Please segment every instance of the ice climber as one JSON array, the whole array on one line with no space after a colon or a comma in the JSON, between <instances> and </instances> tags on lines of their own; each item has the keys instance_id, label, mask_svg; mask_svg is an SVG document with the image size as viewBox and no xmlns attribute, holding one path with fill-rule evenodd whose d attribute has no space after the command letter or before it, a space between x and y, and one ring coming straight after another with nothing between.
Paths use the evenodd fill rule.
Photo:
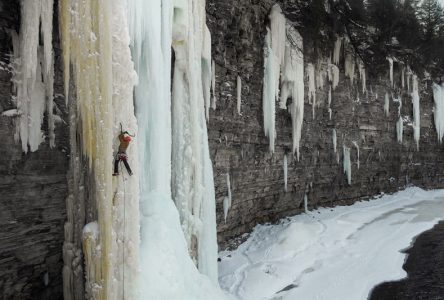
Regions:
<instances>
[{"instance_id":1,"label":"ice climber","mask_svg":"<svg viewBox=\"0 0 444 300\"><path fill-rule=\"evenodd\" d=\"M114 165L114 171L113 176L115 176L119 175L118 168L118 166L119 162L123 162L127 171L129 175L132 175L132 171L128 163L128 157L126 153L126 151L128 147L131 140L131 136L127 131L123 131L121 126L121 132L118 137L120 142L119 148L115 158Z\"/></svg>"}]
</instances>

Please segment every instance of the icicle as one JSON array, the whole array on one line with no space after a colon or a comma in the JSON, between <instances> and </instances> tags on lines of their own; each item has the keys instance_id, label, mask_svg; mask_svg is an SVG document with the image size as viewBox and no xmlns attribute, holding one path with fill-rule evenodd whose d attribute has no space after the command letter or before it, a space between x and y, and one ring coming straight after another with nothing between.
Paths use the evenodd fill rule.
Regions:
<instances>
[{"instance_id":1,"label":"icicle","mask_svg":"<svg viewBox=\"0 0 444 300\"><path fill-rule=\"evenodd\" d=\"M402 143L403 137L403 120L401 116L399 116L399 118L396 124L397 137L397 141L400 143Z\"/></svg>"},{"instance_id":2,"label":"icicle","mask_svg":"<svg viewBox=\"0 0 444 300\"><path fill-rule=\"evenodd\" d=\"M306 192L304 195L304 209L305 213L308 213L309 212L308 207L308 197Z\"/></svg>"},{"instance_id":3,"label":"icicle","mask_svg":"<svg viewBox=\"0 0 444 300\"><path fill-rule=\"evenodd\" d=\"M401 76L401 86L403 90L405 87L405 69L406 68L402 67Z\"/></svg>"},{"instance_id":4,"label":"icicle","mask_svg":"<svg viewBox=\"0 0 444 300\"><path fill-rule=\"evenodd\" d=\"M389 63L389 72L391 87L393 87L393 82L394 84L393 79L393 58L389 57L387 59Z\"/></svg>"},{"instance_id":5,"label":"icicle","mask_svg":"<svg viewBox=\"0 0 444 300\"><path fill-rule=\"evenodd\" d=\"M402 103L402 99L400 97L398 98L394 98L393 101L398 103L398 116L399 118L396 124L397 140L398 142L402 144L403 134L403 120L401 114Z\"/></svg>"},{"instance_id":6,"label":"icicle","mask_svg":"<svg viewBox=\"0 0 444 300\"><path fill-rule=\"evenodd\" d=\"M335 45L333 55L333 62L335 65L339 65L340 57L340 52L342 44L342 42L343 38L338 36L335 42Z\"/></svg>"},{"instance_id":7,"label":"icicle","mask_svg":"<svg viewBox=\"0 0 444 300\"><path fill-rule=\"evenodd\" d=\"M284 189L286 193L287 191L287 184L288 168L287 156L285 153L283 160L284 179Z\"/></svg>"},{"instance_id":8,"label":"icicle","mask_svg":"<svg viewBox=\"0 0 444 300\"><path fill-rule=\"evenodd\" d=\"M309 63L307 66L307 71L309 84L308 89L309 94L308 96L310 105L311 103L312 105L312 115L314 120L315 113L316 99L316 95L315 76L315 70L313 64Z\"/></svg>"},{"instance_id":9,"label":"icicle","mask_svg":"<svg viewBox=\"0 0 444 300\"><path fill-rule=\"evenodd\" d=\"M224 198L223 202L224 218L225 223L227 218L228 212L231 207L232 203L232 199L230 183L230 178L229 173L226 174L227 190L227 196L225 197Z\"/></svg>"},{"instance_id":10,"label":"icicle","mask_svg":"<svg viewBox=\"0 0 444 300\"><path fill-rule=\"evenodd\" d=\"M350 152L350 148L349 148L344 145L343 148L343 165L344 173L345 173L347 177L347 181L350 186L351 182L351 169Z\"/></svg>"},{"instance_id":11,"label":"icicle","mask_svg":"<svg viewBox=\"0 0 444 300\"><path fill-rule=\"evenodd\" d=\"M241 80L240 76L237 76L237 110L239 115L241 115L241 95L242 89Z\"/></svg>"},{"instance_id":12,"label":"icicle","mask_svg":"<svg viewBox=\"0 0 444 300\"><path fill-rule=\"evenodd\" d=\"M209 154L207 130L205 119L203 89L210 88L202 85L202 57L209 54L203 54L203 35L207 30L206 22L205 1L201 0L191 0L189 1L175 1L172 32L172 44L175 55L175 59L172 91L172 191L172 195L180 215L182 226L189 251L200 272L208 276L214 284L217 284L217 249L216 230L215 197L212 165ZM159 11L164 11L163 2L157 4ZM165 48L171 46L166 43L162 48L162 53L168 53ZM156 147L157 151L165 151L160 147ZM168 188L169 184L158 182ZM169 86L164 86L165 92ZM170 55L164 57L170 59ZM165 75L169 71L165 69ZM162 82L168 82L165 78Z\"/></svg>"},{"instance_id":13,"label":"icicle","mask_svg":"<svg viewBox=\"0 0 444 300\"><path fill-rule=\"evenodd\" d=\"M277 63L280 67L284 62L285 51L286 39L286 21L281 9L279 5L275 4L272 8L269 17L270 21L271 33L271 47L277 59ZM278 76L277 76L279 81L279 74Z\"/></svg>"},{"instance_id":14,"label":"icicle","mask_svg":"<svg viewBox=\"0 0 444 300\"><path fill-rule=\"evenodd\" d=\"M435 127L437 132L438 142L441 143L444 136L444 84L439 85L434 83L433 85L434 105L434 117Z\"/></svg>"},{"instance_id":15,"label":"icicle","mask_svg":"<svg viewBox=\"0 0 444 300\"><path fill-rule=\"evenodd\" d=\"M359 75L360 73L360 78L362 86L362 93L365 93L366 91L366 72L365 67L362 61L360 60L358 65Z\"/></svg>"},{"instance_id":16,"label":"icicle","mask_svg":"<svg viewBox=\"0 0 444 300\"><path fill-rule=\"evenodd\" d=\"M359 170L360 166L360 153L359 144L358 146L357 142L354 141L352 142L355 147L357 151L357 167Z\"/></svg>"},{"instance_id":17,"label":"icicle","mask_svg":"<svg viewBox=\"0 0 444 300\"><path fill-rule=\"evenodd\" d=\"M413 91L411 95L412 95L413 108L413 119L414 139L417 145L417 150L419 151L420 128L420 102L418 86L417 76L413 74L412 85L412 89Z\"/></svg>"},{"instance_id":18,"label":"icicle","mask_svg":"<svg viewBox=\"0 0 444 300\"><path fill-rule=\"evenodd\" d=\"M355 61L353 55L347 53L345 61L345 76L349 78L352 85L353 85L354 81L355 73Z\"/></svg>"},{"instance_id":19,"label":"icicle","mask_svg":"<svg viewBox=\"0 0 444 300\"><path fill-rule=\"evenodd\" d=\"M301 132L303 120L304 104L304 65L302 49L303 49L303 40L297 30L289 26L287 29L287 40L285 56L285 62L282 67L280 106L281 108L285 109L288 98L292 97L292 103L290 107L290 111L292 120L293 155L296 151L298 161L299 159L299 145L301 137Z\"/></svg>"},{"instance_id":20,"label":"icicle","mask_svg":"<svg viewBox=\"0 0 444 300\"><path fill-rule=\"evenodd\" d=\"M275 97L277 88L275 78L275 72L279 72L279 70L276 70L275 63L277 59L274 55L273 50L271 47L271 31L267 28L266 42L265 45L264 72L263 95L263 107L264 129L265 134L269 139L269 146L270 152L274 152L275 134Z\"/></svg>"},{"instance_id":21,"label":"icicle","mask_svg":"<svg viewBox=\"0 0 444 300\"><path fill-rule=\"evenodd\" d=\"M215 88L216 84L216 80L215 79L216 75L216 71L215 64L214 60L212 60L212 73L211 71L212 77L211 83L212 97L212 109L215 110L216 110L216 103L217 101Z\"/></svg>"},{"instance_id":22,"label":"icicle","mask_svg":"<svg viewBox=\"0 0 444 300\"><path fill-rule=\"evenodd\" d=\"M212 68L211 49L211 35L209 30L206 26L203 33L202 60L202 85L204 98L205 108L205 112L206 120L209 121L209 113L211 97Z\"/></svg>"},{"instance_id":23,"label":"icicle","mask_svg":"<svg viewBox=\"0 0 444 300\"><path fill-rule=\"evenodd\" d=\"M410 85L411 78L413 74L411 70L409 65L407 65L406 82L407 80L407 90L409 91L411 90Z\"/></svg>"},{"instance_id":24,"label":"icicle","mask_svg":"<svg viewBox=\"0 0 444 300\"><path fill-rule=\"evenodd\" d=\"M390 107L389 104L390 106L389 102L390 104L389 100L389 96L387 92L386 91L385 97L384 108L384 112L387 118L389 115L389 109Z\"/></svg>"},{"instance_id":25,"label":"icicle","mask_svg":"<svg viewBox=\"0 0 444 300\"><path fill-rule=\"evenodd\" d=\"M337 134L336 129L333 129L332 132L333 148L335 154L337 151Z\"/></svg>"},{"instance_id":26,"label":"icicle","mask_svg":"<svg viewBox=\"0 0 444 300\"><path fill-rule=\"evenodd\" d=\"M55 143L53 109L53 88L54 74L52 42L53 0L21 0L21 19L20 32L19 37L13 32L14 61L13 77L14 89L16 92L16 102L20 117L17 123L16 133L15 137L17 141L20 137L23 152L28 152L28 146L32 152L36 151L43 140L43 135L41 129L45 107L48 115L48 126L50 147L54 147ZM41 31L43 48L39 48L39 37Z\"/></svg>"},{"instance_id":27,"label":"icicle","mask_svg":"<svg viewBox=\"0 0 444 300\"><path fill-rule=\"evenodd\" d=\"M330 64L330 68L331 76L332 86L333 90L335 90L339 83L339 79L340 73L339 69L336 65Z\"/></svg>"},{"instance_id":28,"label":"icicle","mask_svg":"<svg viewBox=\"0 0 444 300\"><path fill-rule=\"evenodd\" d=\"M331 86L329 87L328 96L328 106L329 118L331 121L332 112L331 108L332 92Z\"/></svg>"}]
</instances>

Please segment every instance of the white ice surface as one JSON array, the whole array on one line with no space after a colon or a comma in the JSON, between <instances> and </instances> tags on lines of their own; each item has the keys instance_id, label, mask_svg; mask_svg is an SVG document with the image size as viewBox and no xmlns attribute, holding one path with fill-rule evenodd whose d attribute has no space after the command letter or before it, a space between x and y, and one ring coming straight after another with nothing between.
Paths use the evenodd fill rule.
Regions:
<instances>
[{"instance_id":1,"label":"white ice surface","mask_svg":"<svg viewBox=\"0 0 444 300\"><path fill-rule=\"evenodd\" d=\"M375 200L358 202L351 206L321 209L286 219L275 225L257 225L248 240L239 246L237 250L231 252L225 251L220 253L221 261L219 265L219 280L222 288L238 299L300 299L353 300L366 299L373 287L384 281L397 280L405 277L406 273L402 268L406 255L400 251L408 248L416 236L432 227L440 220L444 220L444 190L426 191L416 187L412 187L392 195L387 195Z\"/></svg>"}]
</instances>

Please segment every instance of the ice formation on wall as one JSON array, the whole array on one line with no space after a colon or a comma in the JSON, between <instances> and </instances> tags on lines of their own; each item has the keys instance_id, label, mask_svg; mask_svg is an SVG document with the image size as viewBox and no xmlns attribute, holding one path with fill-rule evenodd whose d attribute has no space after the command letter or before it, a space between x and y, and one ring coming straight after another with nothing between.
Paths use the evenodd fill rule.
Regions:
<instances>
[{"instance_id":1,"label":"ice formation on wall","mask_svg":"<svg viewBox=\"0 0 444 300\"><path fill-rule=\"evenodd\" d=\"M289 26L287 28L287 39L286 43L284 64L282 69L281 86L281 98L280 100L281 108L285 108L288 98L292 98L292 102L290 107L290 111L292 120L292 152L296 154L298 161L300 155L299 150L299 146L301 138L301 133L303 120L304 106L304 64L302 48L303 50L303 40L297 30Z\"/></svg>"},{"instance_id":2,"label":"ice formation on wall","mask_svg":"<svg viewBox=\"0 0 444 300\"><path fill-rule=\"evenodd\" d=\"M399 118L396 124L397 140L400 143L402 143L403 137L403 120L401 115L402 101L401 97L397 98L396 97L393 101L398 103L398 116Z\"/></svg>"},{"instance_id":3,"label":"ice formation on wall","mask_svg":"<svg viewBox=\"0 0 444 300\"><path fill-rule=\"evenodd\" d=\"M335 65L331 64L329 65L330 71L329 69L331 76L331 81L333 90L335 90L339 83L339 79L340 73L339 68Z\"/></svg>"},{"instance_id":4,"label":"ice formation on wall","mask_svg":"<svg viewBox=\"0 0 444 300\"><path fill-rule=\"evenodd\" d=\"M333 55L333 62L335 65L339 65L341 49L343 38L338 36L335 42L334 50Z\"/></svg>"},{"instance_id":5,"label":"ice formation on wall","mask_svg":"<svg viewBox=\"0 0 444 300\"><path fill-rule=\"evenodd\" d=\"M237 111L240 116L241 114L241 98L242 88L241 77L239 76L237 76Z\"/></svg>"},{"instance_id":6,"label":"ice formation on wall","mask_svg":"<svg viewBox=\"0 0 444 300\"><path fill-rule=\"evenodd\" d=\"M312 113L314 119L316 100L316 86L315 81L316 83L315 70L313 64L309 63L307 65L308 86L308 94L309 92L308 99L310 104L311 102L312 106Z\"/></svg>"},{"instance_id":7,"label":"ice formation on wall","mask_svg":"<svg viewBox=\"0 0 444 300\"><path fill-rule=\"evenodd\" d=\"M210 86L203 83L211 75L214 101L214 76L208 73L208 66L202 63L203 59L208 61L209 38L205 18L205 1L199 0L178 1L160 0L128 0L132 51L139 79L135 92L137 113L139 124L139 141L141 173L140 186L141 195L140 206L141 212L140 283L139 299L220 299L224 296L210 281L217 285L217 253L215 211L215 200L212 167L209 154L206 124L205 97ZM171 96L171 47L174 47L175 61ZM193 261L198 265L199 272Z\"/></svg>"},{"instance_id":8,"label":"ice formation on wall","mask_svg":"<svg viewBox=\"0 0 444 300\"><path fill-rule=\"evenodd\" d=\"M405 69L406 68L402 67L401 74L401 86L403 90L405 87Z\"/></svg>"},{"instance_id":9,"label":"ice formation on wall","mask_svg":"<svg viewBox=\"0 0 444 300\"><path fill-rule=\"evenodd\" d=\"M412 95L413 111L413 121L414 139L417 145L417 150L419 150L420 128L420 102L418 86L418 80L416 75L413 75L412 80L412 92L411 97Z\"/></svg>"},{"instance_id":10,"label":"ice formation on wall","mask_svg":"<svg viewBox=\"0 0 444 300\"><path fill-rule=\"evenodd\" d=\"M215 76L216 72L215 63L213 59L212 62L212 69L211 73L212 77L211 82L212 100L212 101L211 105L213 110L216 110L216 103L217 101L215 88L216 84L216 78L215 80L216 74Z\"/></svg>"},{"instance_id":11,"label":"ice formation on wall","mask_svg":"<svg viewBox=\"0 0 444 300\"><path fill-rule=\"evenodd\" d=\"M364 64L361 60L359 60L358 67L360 78L361 83L362 87L362 93L365 93L366 91L366 72Z\"/></svg>"},{"instance_id":12,"label":"ice formation on wall","mask_svg":"<svg viewBox=\"0 0 444 300\"><path fill-rule=\"evenodd\" d=\"M229 172L228 174L227 172L226 177L227 191L227 195L228 196L224 197L223 203L224 219L225 223L228 213L229 209L231 208L232 202L231 188Z\"/></svg>"},{"instance_id":13,"label":"ice formation on wall","mask_svg":"<svg viewBox=\"0 0 444 300\"><path fill-rule=\"evenodd\" d=\"M444 84L439 85L435 83L433 84L434 106L434 119L435 127L437 132L438 142L441 143L444 136Z\"/></svg>"},{"instance_id":14,"label":"ice formation on wall","mask_svg":"<svg viewBox=\"0 0 444 300\"><path fill-rule=\"evenodd\" d=\"M393 58L389 57L387 59L389 63L389 74L391 86L393 87L394 84L393 79Z\"/></svg>"},{"instance_id":15,"label":"ice formation on wall","mask_svg":"<svg viewBox=\"0 0 444 300\"><path fill-rule=\"evenodd\" d=\"M334 129L332 130L332 134L333 148L335 154L337 151L337 136L336 129Z\"/></svg>"},{"instance_id":16,"label":"ice formation on wall","mask_svg":"<svg viewBox=\"0 0 444 300\"><path fill-rule=\"evenodd\" d=\"M403 137L403 120L401 116L399 116L399 118L396 124L397 140L400 143L402 143Z\"/></svg>"},{"instance_id":17,"label":"ice formation on wall","mask_svg":"<svg viewBox=\"0 0 444 300\"><path fill-rule=\"evenodd\" d=\"M292 103L290 109L292 120L293 151L299 159L299 142L300 142L304 108L304 70L303 55L302 51L303 47L303 41L298 31L291 26L287 25L279 5L274 5L270 13L271 29L267 28L267 32L265 44L264 73L263 102L264 130L270 142L270 151L274 152L275 134L275 101L280 98L279 104L281 109L287 109L286 105L288 98L292 98ZM279 94L279 80L281 84ZM312 80L314 81L314 71Z\"/></svg>"},{"instance_id":18,"label":"ice formation on wall","mask_svg":"<svg viewBox=\"0 0 444 300\"><path fill-rule=\"evenodd\" d=\"M309 212L308 207L308 197L306 192L304 195L304 209L305 213L308 213Z\"/></svg>"},{"instance_id":19,"label":"ice formation on wall","mask_svg":"<svg viewBox=\"0 0 444 300\"><path fill-rule=\"evenodd\" d=\"M204 105L204 95L210 87L202 84L203 68L201 63L204 49L210 49L210 40L202 35L207 32L205 4L205 0L190 0L186 1L175 2L173 11L172 44L175 56L172 91L172 194L178 210L190 253L201 273L206 275L217 285L217 251L216 230L215 197L212 164L210 159L206 123L203 109Z\"/></svg>"},{"instance_id":20,"label":"ice formation on wall","mask_svg":"<svg viewBox=\"0 0 444 300\"><path fill-rule=\"evenodd\" d=\"M286 193L287 191L287 184L288 176L287 178L288 174L288 166L287 155L285 154L283 159L283 163L284 179L284 189Z\"/></svg>"},{"instance_id":21,"label":"ice formation on wall","mask_svg":"<svg viewBox=\"0 0 444 300\"><path fill-rule=\"evenodd\" d=\"M390 103L389 99L389 95L386 91L384 101L384 113L387 118L389 115Z\"/></svg>"},{"instance_id":22,"label":"ice formation on wall","mask_svg":"<svg viewBox=\"0 0 444 300\"><path fill-rule=\"evenodd\" d=\"M355 59L353 55L349 53L346 54L345 63L345 76L349 78L352 85L354 83L355 73Z\"/></svg>"},{"instance_id":23,"label":"ice formation on wall","mask_svg":"<svg viewBox=\"0 0 444 300\"><path fill-rule=\"evenodd\" d=\"M347 181L350 186L351 183L351 167L350 152L350 148L349 148L344 145L343 146L343 165L344 175L345 173L347 177Z\"/></svg>"},{"instance_id":24,"label":"ice formation on wall","mask_svg":"<svg viewBox=\"0 0 444 300\"><path fill-rule=\"evenodd\" d=\"M278 87L276 84L275 74L278 73L279 75L279 70L276 65L277 65L277 59L271 47L271 32L269 28L267 28L267 31L265 43L264 71L263 94L263 108L264 130L265 136L269 137L269 148L271 152L274 152L275 134L275 103L276 95Z\"/></svg>"},{"instance_id":25,"label":"ice formation on wall","mask_svg":"<svg viewBox=\"0 0 444 300\"><path fill-rule=\"evenodd\" d=\"M209 121L209 111L211 104L211 96L212 74L212 70L211 47L211 35L209 30L206 26L203 30L202 51L202 57L201 61L202 67L202 75L201 73L202 80L202 84L204 96L205 112L206 120ZM240 112L240 107L238 109Z\"/></svg>"},{"instance_id":26,"label":"ice formation on wall","mask_svg":"<svg viewBox=\"0 0 444 300\"><path fill-rule=\"evenodd\" d=\"M406 72L407 89L409 91L411 90L410 85L411 78L413 74L411 70L409 65L407 65Z\"/></svg>"},{"instance_id":27,"label":"ice formation on wall","mask_svg":"<svg viewBox=\"0 0 444 300\"><path fill-rule=\"evenodd\" d=\"M93 231L87 226L84 231L84 249L86 260L87 281L85 287L88 297L95 299L109 299L120 298L133 299L137 281L139 228L138 215L138 157L136 144L128 148L129 161L134 173L132 177L122 174L120 178L112 179L112 163L113 151L117 146L117 137L120 132L119 122L128 130L137 135L137 128L133 104L133 88L136 78L129 48L129 40L125 6L121 1L84 1L80 2L74 1L61 1L61 10L67 9L70 13L60 12L61 23L62 45L66 67L72 64L76 91L79 129L80 147L88 159L94 187L91 193L97 209L97 225ZM69 272L64 270L65 296L68 300L74 287L70 286ZM65 76L65 84L69 84L69 76ZM65 261L66 270L69 270L69 262ZM92 249L89 245L96 245Z\"/></svg>"},{"instance_id":28,"label":"ice formation on wall","mask_svg":"<svg viewBox=\"0 0 444 300\"><path fill-rule=\"evenodd\" d=\"M328 97L328 106L329 118L331 121L332 113L331 105L332 95L332 90L331 86L329 86Z\"/></svg>"},{"instance_id":29,"label":"ice formation on wall","mask_svg":"<svg viewBox=\"0 0 444 300\"><path fill-rule=\"evenodd\" d=\"M18 117L16 121L16 130L15 139L17 142L21 139L22 150L27 153L29 145L29 150L33 152L37 150L40 144L44 139L43 133L41 129L45 110L46 107L48 123L49 139L50 147L55 147L53 108L54 58L52 44L53 0L21 0L21 22L19 35L13 31L12 33L13 47L13 78L15 97L14 99L17 105ZM43 46L40 46L40 34L42 42Z\"/></svg>"}]
</instances>

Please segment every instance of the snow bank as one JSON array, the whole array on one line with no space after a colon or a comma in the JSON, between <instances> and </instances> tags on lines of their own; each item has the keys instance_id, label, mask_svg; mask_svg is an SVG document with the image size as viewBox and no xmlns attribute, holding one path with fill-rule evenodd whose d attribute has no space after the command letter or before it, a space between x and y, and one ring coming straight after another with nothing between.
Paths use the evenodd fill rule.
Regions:
<instances>
[{"instance_id":1,"label":"snow bank","mask_svg":"<svg viewBox=\"0 0 444 300\"><path fill-rule=\"evenodd\" d=\"M409 188L404 191L375 200L358 202L353 205L330 208L322 208L312 212L284 219L278 225L257 225L248 240L233 251L220 252L220 281L222 288L237 299L251 300L264 299L314 299L325 300L336 299L347 300L366 299L373 287L384 281L403 279L407 274L402 268L406 255L400 251L410 246L415 236L433 227L444 215L444 190L426 191L416 188Z\"/></svg>"}]
</instances>

